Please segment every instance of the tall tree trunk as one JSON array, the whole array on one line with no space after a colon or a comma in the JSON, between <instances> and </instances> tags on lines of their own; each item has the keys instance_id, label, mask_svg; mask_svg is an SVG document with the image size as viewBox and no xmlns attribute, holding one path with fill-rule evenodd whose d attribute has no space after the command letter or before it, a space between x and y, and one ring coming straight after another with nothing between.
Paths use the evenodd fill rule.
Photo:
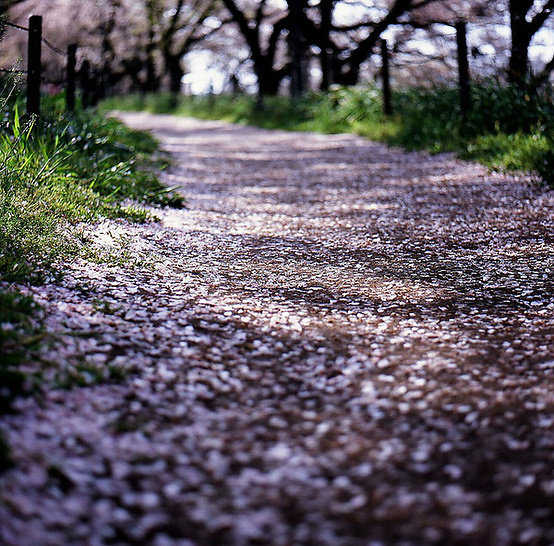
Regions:
<instances>
[{"instance_id":1,"label":"tall tree trunk","mask_svg":"<svg viewBox=\"0 0 554 546\"><path fill-rule=\"evenodd\" d=\"M343 85L354 85L358 83L361 70L361 65L370 58L376 47L382 34L392 25L396 24L401 16L414 8L415 4L414 0L394 0L391 4L389 11L383 18L372 26L368 36L361 40L346 59L339 64L341 64L340 71L335 74L335 81Z\"/></svg>"},{"instance_id":2,"label":"tall tree trunk","mask_svg":"<svg viewBox=\"0 0 554 546\"><path fill-rule=\"evenodd\" d=\"M234 0L221 0L231 15L250 50L250 54L258 84L258 105L262 104L264 95L276 95L286 70L274 68L276 55L281 34L287 27L289 23L288 16L284 16L273 24L273 28L270 33L267 46L264 51L262 44L262 38L261 26L263 22L263 9L258 12L259 17L250 19ZM294 10L297 6L296 1L288 0ZM306 0L298 0L304 6ZM258 6L263 8L263 3Z\"/></svg>"},{"instance_id":3,"label":"tall tree trunk","mask_svg":"<svg viewBox=\"0 0 554 546\"><path fill-rule=\"evenodd\" d=\"M169 89L171 93L177 95L181 93L182 85L182 80L184 75L184 71L182 67L180 58L173 56L166 56L165 65L166 63L166 69L169 76Z\"/></svg>"},{"instance_id":4,"label":"tall tree trunk","mask_svg":"<svg viewBox=\"0 0 554 546\"><path fill-rule=\"evenodd\" d=\"M291 68L290 72L291 80L291 97L299 97L303 95L307 89L307 59L306 52L307 46L302 29L302 18L305 17L304 8L304 2L296 0L289 0L289 45Z\"/></svg>"},{"instance_id":5,"label":"tall tree trunk","mask_svg":"<svg viewBox=\"0 0 554 546\"><path fill-rule=\"evenodd\" d=\"M102 57L103 61L102 72L102 78L103 84L102 89L104 94L110 94L112 88L116 81L113 67L116 54L112 39L112 35L117 23L117 11L121 6L120 0L111 0L110 5L110 11L109 16L105 22L101 23L100 29L102 37Z\"/></svg>"},{"instance_id":6,"label":"tall tree trunk","mask_svg":"<svg viewBox=\"0 0 554 546\"><path fill-rule=\"evenodd\" d=\"M527 79L529 63L529 47L532 36L529 31L526 15L530 7L529 0L510 0L509 4L511 35L511 48L509 64L508 78L510 82L519 86L524 86Z\"/></svg>"},{"instance_id":7,"label":"tall tree trunk","mask_svg":"<svg viewBox=\"0 0 554 546\"><path fill-rule=\"evenodd\" d=\"M258 83L258 94L262 96L272 96L277 95L284 75L283 71L276 71L267 59L265 55L262 55L253 59L254 63L254 70Z\"/></svg>"},{"instance_id":8,"label":"tall tree trunk","mask_svg":"<svg viewBox=\"0 0 554 546\"><path fill-rule=\"evenodd\" d=\"M159 79L156 73L155 63L153 56L149 54L146 61L146 79L144 85L144 91L152 93L158 91L160 86Z\"/></svg>"},{"instance_id":9,"label":"tall tree trunk","mask_svg":"<svg viewBox=\"0 0 554 546\"><path fill-rule=\"evenodd\" d=\"M321 39L320 66L322 74L320 89L323 91L327 91L333 82L332 63L332 56L330 35L331 31L333 7L334 1L332 0L321 0L320 5L320 11L321 23L320 27Z\"/></svg>"},{"instance_id":10,"label":"tall tree trunk","mask_svg":"<svg viewBox=\"0 0 554 546\"><path fill-rule=\"evenodd\" d=\"M146 77L144 87L144 91L149 92L155 92L159 90L160 85L160 81L156 73L154 54L156 50L155 33L156 12L157 6L155 0L148 0L147 4L148 26L148 41L146 45Z\"/></svg>"},{"instance_id":11,"label":"tall tree trunk","mask_svg":"<svg viewBox=\"0 0 554 546\"><path fill-rule=\"evenodd\" d=\"M138 57L133 57L129 59L123 59L122 63L123 69L123 75L121 79L125 76L127 76L130 78L131 82L130 90L134 92L142 92L144 87L141 81L139 76L142 69L143 61Z\"/></svg>"},{"instance_id":12,"label":"tall tree trunk","mask_svg":"<svg viewBox=\"0 0 554 546\"><path fill-rule=\"evenodd\" d=\"M338 64L338 68L334 75L335 83L345 86L350 86L357 85L359 81L360 70L361 68L360 64L349 65L343 65L336 63Z\"/></svg>"}]
</instances>

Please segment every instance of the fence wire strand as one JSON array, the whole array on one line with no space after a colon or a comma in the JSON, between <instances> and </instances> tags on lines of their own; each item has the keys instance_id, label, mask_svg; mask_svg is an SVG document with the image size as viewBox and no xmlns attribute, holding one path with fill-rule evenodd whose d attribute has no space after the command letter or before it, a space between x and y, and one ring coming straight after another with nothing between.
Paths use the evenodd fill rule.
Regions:
<instances>
[{"instance_id":1,"label":"fence wire strand","mask_svg":"<svg viewBox=\"0 0 554 546\"><path fill-rule=\"evenodd\" d=\"M52 44L50 41L43 37L42 41L50 50L59 55L65 56L65 52L61 49ZM29 28L9 21L4 21L3 24L9 27L17 29L22 31L29 32Z\"/></svg>"},{"instance_id":2,"label":"fence wire strand","mask_svg":"<svg viewBox=\"0 0 554 546\"><path fill-rule=\"evenodd\" d=\"M14 28L20 30L24 31L29 32L29 28L13 23L9 21L2 21L2 24L6 26Z\"/></svg>"}]
</instances>

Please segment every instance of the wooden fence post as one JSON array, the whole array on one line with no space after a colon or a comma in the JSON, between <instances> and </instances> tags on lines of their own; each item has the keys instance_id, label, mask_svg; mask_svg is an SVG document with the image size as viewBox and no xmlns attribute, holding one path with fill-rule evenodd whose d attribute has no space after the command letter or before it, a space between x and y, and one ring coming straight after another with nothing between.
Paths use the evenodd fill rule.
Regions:
<instances>
[{"instance_id":1,"label":"wooden fence post","mask_svg":"<svg viewBox=\"0 0 554 546\"><path fill-rule=\"evenodd\" d=\"M102 100L106 97L106 76L104 70L99 68L94 71L93 84L93 105L95 106Z\"/></svg>"},{"instance_id":2,"label":"wooden fence post","mask_svg":"<svg viewBox=\"0 0 554 546\"><path fill-rule=\"evenodd\" d=\"M35 15L30 17L29 22L28 45L28 63L27 86L27 114L38 116L40 113L40 98L41 76L41 55L42 33L42 16Z\"/></svg>"},{"instance_id":3,"label":"wooden fence post","mask_svg":"<svg viewBox=\"0 0 554 546\"><path fill-rule=\"evenodd\" d=\"M392 115L393 111L390 81L389 53L388 48L387 41L382 38L381 43L382 71L383 97L383 110L386 116Z\"/></svg>"},{"instance_id":4,"label":"wooden fence post","mask_svg":"<svg viewBox=\"0 0 554 546\"><path fill-rule=\"evenodd\" d=\"M108 73L104 69L100 69L98 75L98 102L106 98L107 94L107 83Z\"/></svg>"},{"instance_id":5,"label":"wooden fence post","mask_svg":"<svg viewBox=\"0 0 554 546\"><path fill-rule=\"evenodd\" d=\"M96 106L99 101L99 75L96 69L92 71L91 77L89 81L90 85L90 106Z\"/></svg>"},{"instance_id":6,"label":"wooden fence post","mask_svg":"<svg viewBox=\"0 0 554 546\"><path fill-rule=\"evenodd\" d=\"M90 65L89 61L85 59L82 63L80 70L80 83L82 94L82 107L86 108L90 106L90 98L91 100L90 91Z\"/></svg>"},{"instance_id":7,"label":"wooden fence post","mask_svg":"<svg viewBox=\"0 0 554 546\"><path fill-rule=\"evenodd\" d=\"M471 108L471 91L470 76L468 56L467 33L467 23L463 21L456 22L456 30L458 61L460 100L460 105L462 117L465 121Z\"/></svg>"},{"instance_id":8,"label":"wooden fence post","mask_svg":"<svg viewBox=\"0 0 554 546\"><path fill-rule=\"evenodd\" d=\"M67 49L67 72L66 95L66 110L71 113L75 110L76 72L76 58L77 44L70 44Z\"/></svg>"}]
</instances>

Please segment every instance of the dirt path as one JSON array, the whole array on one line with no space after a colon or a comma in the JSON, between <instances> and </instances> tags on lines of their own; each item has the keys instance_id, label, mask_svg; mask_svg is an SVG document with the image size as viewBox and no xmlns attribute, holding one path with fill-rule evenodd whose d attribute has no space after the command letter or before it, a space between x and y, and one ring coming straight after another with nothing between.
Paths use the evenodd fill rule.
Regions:
<instances>
[{"instance_id":1,"label":"dirt path","mask_svg":"<svg viewBox=\"0 0 554 546\"><path fill-rule=\"evenodd\" d=\"M75 369L93 381L99 370L109 369L121 382L50 392L43 401L22 400L18 414L2 420L19 465L0 478L0 543L19 546L128 544L179 545L351 545L426 544L497 545L554 543L554 469L553 196L513 177L488 174L484 168L443 157L401 153L356 137L284 133L145 114L125 114L124 119L135 127L154 130L179 163L168 183L182 185L190 206L184 211L162 211L162 225L132 226L108 221L93 231L97 242L118 249L121 240L135 265L70 264L63 284L34 289L49 313L49 328L60 340L44 352L50 379L70 377Z\"/></svg>"}]
</instances>

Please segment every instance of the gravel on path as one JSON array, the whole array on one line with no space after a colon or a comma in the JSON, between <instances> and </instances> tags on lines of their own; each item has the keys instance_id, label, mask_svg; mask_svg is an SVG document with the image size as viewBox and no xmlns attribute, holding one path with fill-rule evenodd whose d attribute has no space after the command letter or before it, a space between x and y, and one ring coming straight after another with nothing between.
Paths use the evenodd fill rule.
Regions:
<instances>
[{"instance_id":1,"label":"gravel on path","mask_svg":"<svg viewBox=\"0 0 554 546\"><path fill-rule=\"evenodd\" d=\"M134 128L152 130L177 161L166 182L181 185L189 203L185 210L161 210L161 224L133 225L110 220L95 226L90 235L100 246L126 249L134 264L67 263L63 282L29 289L46 310L48 331L57 339L40 353L45 378L60 383L78 369L92 384L82 388L48 390L42 398L20 399L17 414L3 417L0 427L9 439L17 466L0 477L0 544L20 546L138 544L158 546L229 545L273 545L356 546L445 544L473 545L554 544L554 341L553 260L554 195L522 177L490 173L483 167L444 156L402 152L353 136L288 133L146 114L120 114ZM100 369L114 381L93 385Z\"/></svg>"}]
</instances>

